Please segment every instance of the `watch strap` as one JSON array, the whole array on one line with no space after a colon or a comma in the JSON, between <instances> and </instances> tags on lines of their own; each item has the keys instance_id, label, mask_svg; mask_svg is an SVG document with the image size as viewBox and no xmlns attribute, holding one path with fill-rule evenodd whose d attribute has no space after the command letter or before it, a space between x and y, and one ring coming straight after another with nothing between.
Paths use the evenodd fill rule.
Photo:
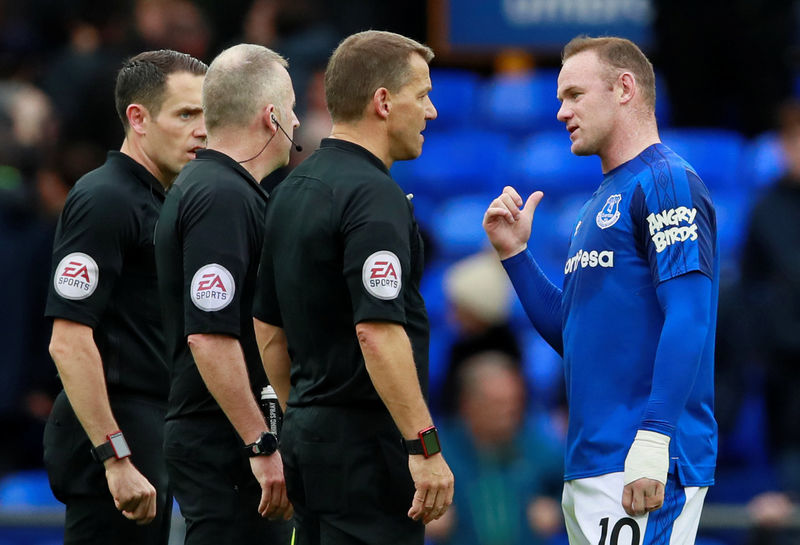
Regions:
<instances>
[{"instance_id":1,"label":"watch strap","mask_svg":"<svg viewBox=\"0 0 800 545\"><path fill-rule=\"evenodd\" d=\"M90 454L95 461L102 463L111 458L121 459L130 456L131 452L122 432L119 430L111 433L106 436L107 441L97 446L93 446L90 450Z\"/></svg>"},{"instance_id":2,"label":"watch strap","mask_svg":"<svg viewBox=\"0 0 800 545\"><path fill-rule=\"evenodd\" d=\"M277 449L277 436L273 433L266 431L261 433L260 437L254 442L244 447L250 457L259 456L268 456L274 453Z\"/></svg>"},{"instance_id":3,"label":"watch strap","mask_svg":"<svg viewBox=\"0 0 800 545\"><path fill-rule=\"evenodd\" d=\"M109 440L99 445L90 449L91 454L93 458L96 462L102 463L106 460L110 458L115 457L115 452Z\"/></svg>"},{"instance_id":4,"label":"watch strap","mask_svg":"<svg viewBox=\"0 0 800 545\"><path fill-rule=\"evenodd\" d=\"M408 455L423 455L426 459L442 451L441 446L439 441L437 428L433 425L418 432L418 438L409 440L404 439L403 444Z\"/></svg>"},{"instance_id":5,"label":"watch strap","mask_svg":"<svg viewBox=\"0 0 800 545\"><path fill-rule=\"evenodd\" d=\"M424 455L424 451L421 439L412 439L410 440L404 439L403 442L407 454L412 455Z\"/></svg>"}]
</instances>

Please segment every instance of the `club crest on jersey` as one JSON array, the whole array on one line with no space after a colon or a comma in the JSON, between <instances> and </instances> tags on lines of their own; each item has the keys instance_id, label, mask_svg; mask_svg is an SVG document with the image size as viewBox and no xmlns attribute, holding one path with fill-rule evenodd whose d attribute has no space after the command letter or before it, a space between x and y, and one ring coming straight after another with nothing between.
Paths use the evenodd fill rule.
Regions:
<instances>
[{"instance_id":1,"label":"club crest on jersey","mask_svg":"<svg viewBox=\"0 0 800 545\"><path fill-rule=\"evenodd\" d=\"M619 203L621 202L622 198L621 194L616 194L609 197L601 210L596 217L596 223L600 229L605 229L614 225L618 220L620 216L619 207Z\"/></svg>"},{"instance_id":2,"label":"club crest on jersey","mask_svg":"<svg viewBox=\"0 0 800 545\"><path fill-rule=\"evenodd\" d=\"M77 300L88 298L96 290L99 280L99 269L95 259L84 253L76 252L68 255L59 262L54 275L54 286L57 293L66 299Z\"/></svg>"},{"instance_id":3,"label":"club crest on jersey","mask_svg":"<svg viewBox=\"0 0 800 545\"><path fill-rule=\"evenodd\" d=\"M367 258L364 263L362 269L362 281L367 292L378 299L387 300L395 299L399 294L402 284L401 278L402 274L401 266L398 257L392 252L387 250L383 250L374 253Z\"/></svg>"},{"instance_id":4,"label":"club crest on jersey","mask_svg":"<svg viewBox=\"0 0 800 545\"><path fill-rule=\"evenodd\" d=\"M201 267L194 275L192 279L190 297L196 307L206 312L218 311L228 306L233 300L235 292L235 282L229 271L221 265L214 263Z\"/></svg>"}]
</instances>

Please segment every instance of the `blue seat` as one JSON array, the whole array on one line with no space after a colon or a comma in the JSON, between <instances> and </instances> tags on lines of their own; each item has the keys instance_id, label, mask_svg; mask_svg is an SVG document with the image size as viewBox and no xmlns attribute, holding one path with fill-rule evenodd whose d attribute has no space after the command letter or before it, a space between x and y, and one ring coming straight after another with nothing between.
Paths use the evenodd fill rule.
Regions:
<instances>
[{"instance_id":1,"label":"blue seat","mask_svg":"<svg viewBox=\"0 0 800 545\"><path fill-rule=\"evenodd\" d=\"M723 266L735 266L738 262L739 256L745 237L752 200L752 196L743 191L727 190L729 191L712 191L711 196L716 210L718 235L720 248L720 255Z\"/></svg>"},{"instance_id":2,"label":"blue seat","mask_svg":"<svg viewBox=\"0 0 800 545\"><path fill-rule=\"evenodd\" d=\"M557 196L577 191L594 191L602 181L602 172L600 160L597 156L581 157L576 156L570 151L571 145L568 132L563 129L557 130L543 131L535 134L525 140L512 156L509 166L509 178L527 192L538 190Z\"/></svg>"},{"instance_id":3,"label":"blue seat","mask_svg":"<svg viewBox=\"0 0 800 545\"><path fill-rule=\"evenodd\" d=\"M741 171L745 141L742 135L737 132L721 129L699 128L678 128L662 131L661 136L663 143L689 162L709 189L748 187L748 181L741 175Z\"/></svg>"},{"instance_id":4,"label":"blue seat","mask_svg":"<svg viewBox=\"0 0 800 545\"><path fill-rule=\"evenodd\" d=\"M672 114L672 107L666 78L661 74L656 71L656 99L655 112L659 128L664 129L670 126Z\"/></svg>"},{"instance_id":5,"label":"blue seat","mask_svg":"<svg viewBox=\"0 0 800 545\"><path fill-rule=\"evenodd\" d=\"M508 131L518 134L526 134L542 130L551 129L564 126L556 119L560 104L556 97L557 87L558 69L545 68L523 73L496 75L484 83L479 96L479 112L482 120L494 129Z\"/></svg>"},{"instance_id":6,"label":"blue seat","mask_svg":"<svg viewBox=\"0 0 800 545\"><path fill-rule=\"evenodd\" d=\"M438 113L437 119L431 123L431 128L437 130L444 130L465 128L475 122L474 114L476 110L477 96L480 83L480 78L476 73L465 70L454 69L432 68L431 73L432 89L430 97Z\"/></svg>"},{"instance_id":7,"label":"blue seat","mask_svg":"<svg viewBox=\"0 0 800 545\"><path fill-rule=\"evenodd\" d=\"M742 174L752 187L761 187L772 184L782 176L787 167L785 154L779 140L779 136L773 132L767 132L758 136L746 144L744 152L744 163L742 169Z\"/></svg>"},{"instance_id":8,"label":"blue seat","mask_svg":"<svg viewBox=\"0 0 800 545\"><path fill-rule=\"evenodd\" d=\"M499 194L502 189L506 162L509 155L509 135L483 130L463 130L459 131L433 132L427 133L421 156L413 161L397 161L392 168L392 175L404 189L415 194L425 194L440 200L463 194L482 192L495 192Z\"/></svg>"},{"instance_id":9,"label":"blue seat","mask_svg":"<svg viewBox=\"0 0 800 545\"><path fill-rule=\"evenodd\" d=\"M8 475L0 481L0 508L7 510L27 510L41 508L49 509L56 508L64 508L62 504L55 499L51 491L47 475L44 470L27 470Z\"/></svg>"},{"instance_id":10,"label":"blue seat","mask_svg":"<svg viewBox=\"0 0 800 545\"><path fill-rule=\"evenodd\" d=\"M444 274L447 268L452 262L449 260L438 259L431 263L426 263L425 270L421 281L420 290L423 297L430 322L443 323L446 321L447 313L447 302L443 287L443 282Z\"/></svg>"},{"instance_id":11,"label":"blue seat","mask_svg":"<svg viewBox=\"0 0 800 545\"><path fill-rule=\"evenodd\" d=\"M532 327L520 335L523 346L523 369L526 380L532 391L533 397L540 406L549 409L555 407L560 399L564 388L564 373L562 359Z\"/></svg>"},{"instance_id":12,"label":"blue seat","mask_svg":"<svg viewBox=\"0 0 800 545\"><path fill-rule=\"evenodd\" d=\"M434 214L432 222L433 229L432 234L434 238L438 254L445 259L453 260L482 251L490 244L482 226L483 215L496 194L489 194L483 193L458 196L448 199L439 206Z\"/></svg>"}]
</instances>

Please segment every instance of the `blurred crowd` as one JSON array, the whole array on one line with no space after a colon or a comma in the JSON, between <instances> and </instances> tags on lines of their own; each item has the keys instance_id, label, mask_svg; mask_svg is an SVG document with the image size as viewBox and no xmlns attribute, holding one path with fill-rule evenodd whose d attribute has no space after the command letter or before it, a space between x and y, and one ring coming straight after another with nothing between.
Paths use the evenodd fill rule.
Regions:
<instances>
[{"instance_id":1,"label":"blurred crowd","mask_svg":"<svg viewBox=\"0 0 800 545\"><path fill-rule=\"evenodd\" d=\"M301 126L296 135L305 152L292 155L295 166L331 129L324 101L322 74L330 51L346 34L367 28L394 30L425 41L425 2L415 0L402 10L367 0L328 2L321 0L131 0L120 2L52 0L0 1L0 270L6 271L3 293L8 310L0 314L0 421L5 434L0 453L0 475L41 466L41 434L53 400L60 387L47 350L50 330L43 316L55 224L67 194L78 178L104 161L106 150L118 148L123 133L113 106L113 81L123 59L146 49L172 48L208 61L225 46L245 42L267 45L290 59ZM725 281L720 300L717 365L717 411L721 432L719 483L709 494L709 501L751 502L751 514L760 524L752 543L792 543L795 538L783 530L800 492L800 327L800 104L788 102L778 110L792 84L787 56L793 27L773 26L772 40L737 44L768 53L760 58L752 51L723 56L754 71L736 75L759 89L760 99L745 107L692 77L692 70L729 69L734 65L707 62L724 44L699 31L671 41L674 17L660 14L657 23L662 43L654 58L670 80L674 121L712 126L733 126L749 136L774 128L785 167L782 176L751 199L752 209L738 266ZM562 531L558 502L565 402L561 380L537 383L538 378L554 376L551 368L540 364L530 329L513 310L511 288L495 254L476 254L448 266L441 279L448 312L447 335L433 341L431 408L444 419L441 437L458 484L454 509L429 529L435 543L484 544L544 543ZM793 16L795 2L751 2L748 9ZM698 20L713 20L712 8L742 17L747 14L709 1ZM278 183L285 171L266 180L267 185ZM736 85L708 77L716 86ZM783 70L767 66L777 59ZM684 1L686 10L701 9ZM551 367L559 362L547 353Z\"/></svg>"}]
</instances>

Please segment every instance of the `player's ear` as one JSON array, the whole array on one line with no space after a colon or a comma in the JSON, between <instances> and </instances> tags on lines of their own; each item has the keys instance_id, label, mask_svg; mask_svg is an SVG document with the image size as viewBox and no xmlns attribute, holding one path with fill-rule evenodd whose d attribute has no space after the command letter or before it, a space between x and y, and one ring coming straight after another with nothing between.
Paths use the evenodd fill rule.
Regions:
<instances>
[{"instance_id":1,"label":"player's ear","mask_svg":"<svg viewBox=\"0 0 800 545\"><path fill-rule=\"evenodd\" d=\"M264 109L262 113L264 123L268 131L273 133L277 132L278 128L278 120L274 104L268 104Z\"/></svg>"},{"instance_id":2,"label":"player's ear","mask_svg":"<svg viewBox=\"0 0 800 545\"><path fill-rule=\"evenodd\" d=\"M138 134L142 135L146 134L146 124L149 117L149 113L146 108L146 107L140 104L129 104L126 109L126 115L129 127Z\"/></svg>"},{"instance_id":3,"label":"player's ear","mask_svg":"<svg viewBox=\"0 0 800 545\"><path fill-rule=\"evenodd\" d=\"M623 72L618 79L618 90L620 103L625 104L631 101L636 93L636 81L634 75L629 72Z\"/></svg>"},{"instance_id":4,"label":"player's ear","mask_svg":"<svg viewBox=\"0 0 800 545\"><path fill-rule=\"evenodd\" d=\"M374 92L371 105L377 115L382 119L386 119L391 111L391 94L385 87L380 87Z\"/></svg>"}]
</instances>

